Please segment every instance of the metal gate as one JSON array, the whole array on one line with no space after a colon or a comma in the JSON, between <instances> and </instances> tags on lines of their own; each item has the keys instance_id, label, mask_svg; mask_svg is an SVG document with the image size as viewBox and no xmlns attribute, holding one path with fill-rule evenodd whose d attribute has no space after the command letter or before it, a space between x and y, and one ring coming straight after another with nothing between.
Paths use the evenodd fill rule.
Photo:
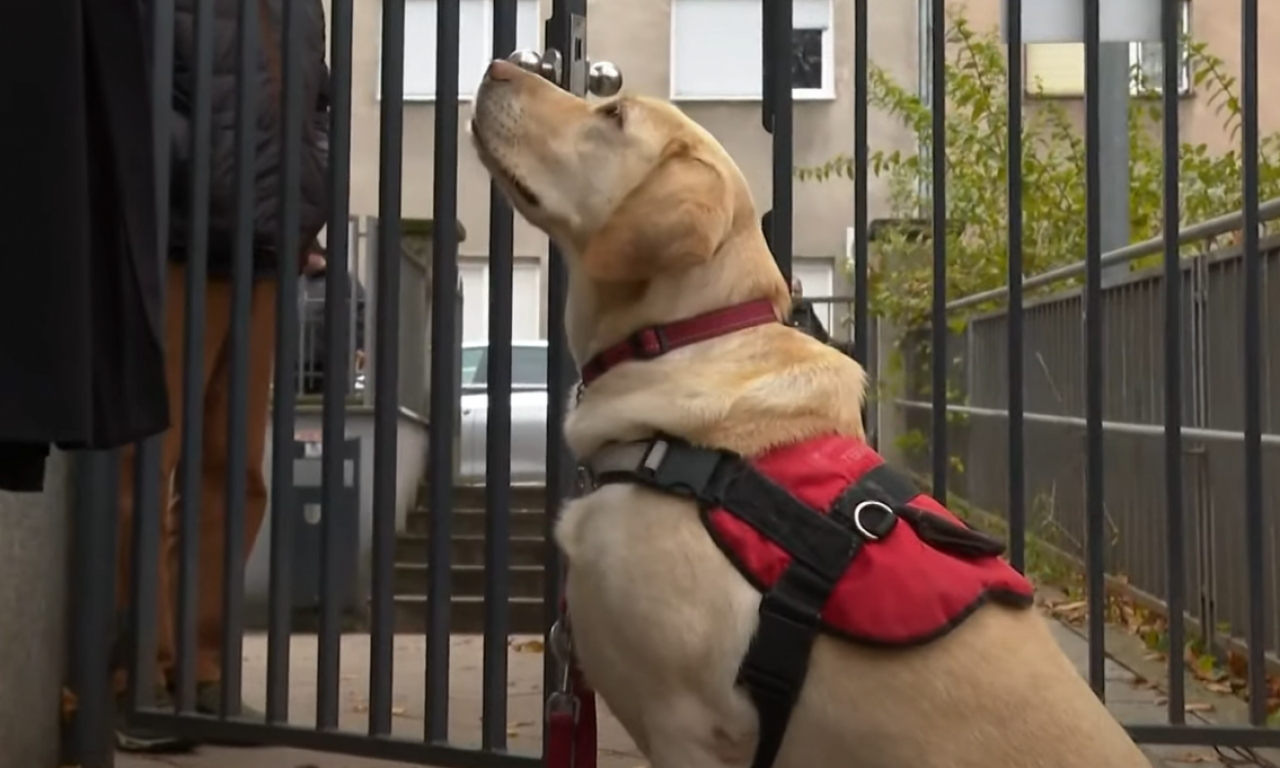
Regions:
<instances>
[{"instance_id":1,"label":"metal gate","mask_svg":"<svg viewBox=\"0 0 1280 768\"><path fill-rule=\"evenodd\" d=\"M443 766L492 767L539 764L540 756L512 754L507 743L507 660L511 492L509 456L513 222L511 210L493 187L490 220L489 392L495 392L488 419L485 543L482 744L478 749L450 745L450 546L455 500L450 482L430 482L425 727L417 739L392 736L393 602L401 291L383 290L376 301L372 363L372 580L367 732L339 731L339 510L344 492L343 444L350 377L329 374L323 386L321 592L314 728L290 721L291 553L296 396L298 277L286 258L277 277L277 330L272 417L270 602L265 724L237 719L243 617L241 567L245 557L246 380L249 364L250 238L238 238L232 308L228 421L202 424L199 342L204 332L206 234L193 226L185 321L185 376L182 466L175 484L182 499L200 498L202 436L216 429L227 433L224 576L221 600L224 681L218 713L196 713L197 536L183 536L177 578L175 710L155 707L157 557L162 528L159 438L145 441L135 451L130 583L116 585L119 454L87 454L79 461L69 685L79 698L69 740L70 763L102 768L113 764L114 668L128 667L127 709L133 722L207 740L236 740ZM1258 0L1242 0L1244 201L1243 381L1246 529L1239 551L1248 565L1250 727L1187 726L1181 659L1171 653L1167 725L1131 724L1136 739L1152 743L1280 746L1280 731L1266 729L1263 636L1267 605L1263 547L1262 398L1258 174ZM1100 124L1098 117L1100 1L1085 0L1087 249L1083 331L1086 344L1089 680L1103 693L1104 563L1103 358ZM429 424L452 425L457 417L458 145L459 4L440 2L437 19ZM1012 561L1021 568L1025 558L1026 484L1023 387L1022 100L1021 0L1007 0L1008 84L1009 123L1008 270L1008 306L1008 514ZM350 345L348 293L353 0L331 0L329 34L332 77L326 347L336 351ZM1164 434L1169 478L1182 458L1183 351L1178 221L1178 29L1175 13L1164 14L1165 205ZM773 138L772 204L762 223L782 273L790 276L793 210L791 0L763 0L763 127ZM385 0L382 4L381 111L376 277L378 286L399 286L404 102L385 95L404 93L405 0ZM944 152L931 157L933 286L931 439L933 493L947 496L947 170ZM574 467L557 430L576 373L564 340L565 273L562 257L551 248L548 295L549 379L545 531L572 490ZM854 196L853 355L864 363L872 358L868 280L868 102L856 99L852 143ZM152 0L148 19L154 43L154 117L159 198L167 201L174 0ZM553 0L544 43L562 55L551 76L578 94L588 92L587 0ZM296 126L302 115L298 3L285 2L281 111ZM212 0L197 2L194 115L209 119L213 40ZM945 146L944 24L935 23L930 36L933 146ZM1168 572L1177 577L1186 563L1182 485L1173 478L1166 486ZM862 95L868 88L868 0L853 0L853 87ZM196 123L192 221L208 221L209 134ZM515 48L517 0L493 0L493 52L500 57ZM452 478L454 445L450 429L429 431L428 478ZM256 66L259 26L255 0L240 0L240 67ZM561 563L548 534L545 555L545 628L556 619ZM298 195L290 191L283 206L279 253L297 253ZM300 131L284 131L283 190L298 189ZM1171 577L1169 602L1172 647L1181 647L1186 596ZM238 168L253 163L251 109L240 110ZM247 234L253 216L249 174L241 174L238 228ZM179 526L189 533L198 530L199 504L182 504ZM254 78L240 78L237 101L253 104ZM127 590L127 615L114 612L116 589ZM933 19L946 18L946 0L929 0ZM546 655L543 689L553 689L553 659ZM160 210L161 243L168 241L167 211Z\"/></svg>"}]
</instances>

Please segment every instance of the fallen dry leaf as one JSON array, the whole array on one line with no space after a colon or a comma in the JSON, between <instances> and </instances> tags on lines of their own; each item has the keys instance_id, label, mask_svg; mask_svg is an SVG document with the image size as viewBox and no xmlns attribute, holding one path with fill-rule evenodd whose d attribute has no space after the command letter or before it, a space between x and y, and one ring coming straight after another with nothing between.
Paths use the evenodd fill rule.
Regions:
<instances>
[{"instance_id":1,"label":"fallen dry leaf","mask_svg":"<svg viewBox=\"0 0 1280 768\"><path fill-rule=\"evenodd\" d=\"M1203 686L1208 690L1217 693L1230 694L1234 691L1231 685L1227 683L1217 682L1208 682Z\"/></svg>"},{"instance_id":2,"label":"fallen dry leaf","mask_svg":"<svg viewBox=\"0 0 1280 768\"><path fill-rule=\"evenodd\" d=\"M1216 756L1212 756L1196 753L1188 753L1184 755L1163 757L1163 760L1167 762L1186 763L1198 763L1219 762Z\"/></svg>"},{"instance_id":3,"label":"fallen dry leaf","mask_svg":"<svg viewBox=\"0 0 1280 768\"><path fill-rule=\"evenodd\" d=\"M539 639L532 639L528 640L513 642L511 646L514 651L522 653L540 653L544 652L545 648L544 642Z\"/></svg>"},{"instance_id":4,"label":"fallen dry leaf","mask_svg":"<svg viewBox=\"0 0 1280 768\"><path fill-rule=\"evenodd\" d=\"M1073 601L1058 604L1051 606L1051 610L1056 613L1070 613L1078 611L1087 607L1087 601Z\"/></svg>"},{"instance_id":5,"label":"fallen dry leaf","mask_svg":"<svg viewBox=\"0 0 1280 768\"><path fill-rule=\"evenodd\" d=\"M1192 702L1186 704L1184 708L1186 712L1209 712L1214 711L1214 707L1212 704L1203 702Z\"/></svg>"}]
</instances>

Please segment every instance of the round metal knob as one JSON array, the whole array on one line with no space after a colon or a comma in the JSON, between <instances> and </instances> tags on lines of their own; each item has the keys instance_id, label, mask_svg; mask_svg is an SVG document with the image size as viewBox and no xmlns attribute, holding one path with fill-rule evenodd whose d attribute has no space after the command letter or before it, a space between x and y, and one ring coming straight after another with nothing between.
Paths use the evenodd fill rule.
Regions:
<instances>
[{"instance_id":1,"label":"round metal knob","mask_svg":"<svg viewBox=\"0 0 1280 768\"><path fill-rule=\"evenodd\" d=\"M542 55L531 49L521 49L515 51L508 56L507 60L526 70L531 72L540 73L542 65Z\"/></svg>"},{"instance_id":2,"label":"round metal knob","mask_svg":"<svg viewBox=\"0 0 1280 768\"><path fill-rule=\"evenodd\" d=\"M623 77L621 72L615 64L605 61L592 63L589 69L588 84L588 89L593 95L606 98L616 95L621 89L623 85Z\"/></svg>"},{"instance_id":3,"label":"round metal knob","mask_svg":"<svg viewBox=\"0 0 1280 768\"><path fill-rule=\"evenodd\" d=\"M532 73L537 74L554 82L558 82L560 78L561 55L554 49L549 49L544 53L540 54L536 51L529 49L521 49L515 51L507 57L507 60Z\"/></svg>"}]
</instances>

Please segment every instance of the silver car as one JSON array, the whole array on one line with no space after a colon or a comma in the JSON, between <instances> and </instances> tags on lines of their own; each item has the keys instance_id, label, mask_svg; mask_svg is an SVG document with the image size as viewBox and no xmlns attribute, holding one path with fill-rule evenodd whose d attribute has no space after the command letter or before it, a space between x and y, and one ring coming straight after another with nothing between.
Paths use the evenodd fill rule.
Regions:
<instances>
[{"instance_id":1,"label":"silver car","mask_svg":"<svg viewBox=\"0 0 1280 768\"><path fill-rule=\"evenodd\" d=\"M540 483L545 481L547 418L547 342L543 340L512 341L511 442L511 474L513 483ZM488 342L464 342L461 351L461 453L459 465L460 481L468 484L483 483L485 479L488 412L487 372L488 368Z\"/></svg>"}]
</instances>

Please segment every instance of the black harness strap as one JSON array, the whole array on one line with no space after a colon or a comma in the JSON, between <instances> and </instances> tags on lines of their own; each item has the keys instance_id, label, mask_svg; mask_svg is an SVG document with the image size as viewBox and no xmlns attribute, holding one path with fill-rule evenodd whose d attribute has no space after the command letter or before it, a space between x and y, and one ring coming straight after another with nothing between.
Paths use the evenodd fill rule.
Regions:
<instances>
[{"instance_id":1,"label":"black harness strap","mask_svg":"<svg viewBox=\"0 0 1280 768\"><path fill-rule=\"evenodd\" d=\"M858 482L845 490L833 505L830 515L857 530L856 510L861 507L865 512L873 507L900 517L910 525L923 542L937 549L962 558L975 559L1000 556L1006 549L1004 542L972 528L966 523L958 524L947 518L909 505L921 492L910 478L881 463L863 475Z\"/></svg>"},{"instance_id":2,"label":"black harness strap","mask_svg":"<svg viewBox=\"0 0 1280 768\"><path fill-rule=\"evenodd\" d=\"M594 478L597 485L618 482L640 483L654 489L696 500L704 511L722 507L786 551L793 559L774 586L761 599L758 628L740 667L738 679L750 695L759 715L759 740L751 768L770 768L775 760L806 675L813 644L821 630L821 614L837 584L865 543L888 534L896 520L891 511L874 517L863 515L857 528L810 508L732 453L694 447L676 440L655 440L635 470L606 472Z\"/></svg>"}]
</instances>

